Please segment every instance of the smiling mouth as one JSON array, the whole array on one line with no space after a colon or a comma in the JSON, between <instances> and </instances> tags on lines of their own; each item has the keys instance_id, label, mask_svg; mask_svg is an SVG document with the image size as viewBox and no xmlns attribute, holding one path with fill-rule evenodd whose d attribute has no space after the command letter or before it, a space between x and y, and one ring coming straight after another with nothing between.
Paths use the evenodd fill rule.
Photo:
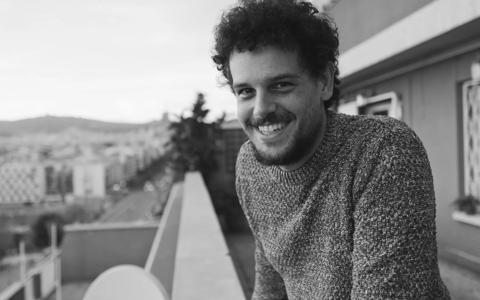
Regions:
<instances>
[{"instance_id":1,"label":"smiling mouth","mask_svg":"<svg viewBox=\"0 0 480 300\"><path fill-rule=\"evenodd\" d=\"M263 135L268 136L275 134L283 130L288 124L289 123L283 122L281 123L275 123L271 124L261 125L257 127L258 131Z\"/></svg>"}]
</instances>

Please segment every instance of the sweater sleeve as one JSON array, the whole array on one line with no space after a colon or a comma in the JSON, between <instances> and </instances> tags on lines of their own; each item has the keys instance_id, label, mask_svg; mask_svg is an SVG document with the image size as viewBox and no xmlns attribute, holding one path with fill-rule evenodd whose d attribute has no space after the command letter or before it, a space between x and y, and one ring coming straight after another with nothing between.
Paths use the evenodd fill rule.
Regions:
<instances>
[{"instance_id":1,"label":"sweater sleeve","mask_svg":"<svg viewBox=\"0 0 480 300\"><path fill-rule=\"evenodd\" d=\"M264 254L263 249L260 243L255 237L255 278L254 289L252 297L252 300L288 300L283 280L276 270L273 268L266 258Z\"/></svg>"},{"instance_id":2,"label":"sweater sleeve","mask_svg":"<svg viewBox=\"0 0 480 300\"><path fill-rule=\"evenodd\" d=\"M255 241L255 277L254 288L251 300L288 300L283 280L276 270L272 266L265 256L263 248L255 233L253 233ZM251 220L243 198L242 189L242 181L237 179L237 192L239 199L241 205L248 222L253 232Z\"/></svg>"},{"instance_id":3,"label":"sweater sleeve","mask_svg":"<svg viewBox=\"0 0 480 300\"><path fill-rule=\"evenodd\" d=\"M246 144L244 144L240 150L237 160L236 169L236 189L238 198L243 211L254 236L255 242L255 279L252 300L288 300L283 280L280 275L272 266L266 257L261 243L255 233L254 227L252 223L251 216L247 207L248 199L245 199L247 193L244 191L248 189L248 180L245 179L249 176L245 174L244 167L249 164L246 152Z\"/></svg>"},{"instance_id":4,"label":"sweater sleeve","mask_svg":"<svg viewBox=\"0 0 480 300\"><path fill-rule=\"evenodd\" d=\"M432 176L428 159L422 144L416 135L406 127L395 131L382 141L377 149L376 156L370 159L371 165L365 175L367 177L355 205L354 220L354 241L352 259L353 266L351 299L451 299L439 275L437 258L435 216L435 201Z\"/></svg>"}]
</instances>

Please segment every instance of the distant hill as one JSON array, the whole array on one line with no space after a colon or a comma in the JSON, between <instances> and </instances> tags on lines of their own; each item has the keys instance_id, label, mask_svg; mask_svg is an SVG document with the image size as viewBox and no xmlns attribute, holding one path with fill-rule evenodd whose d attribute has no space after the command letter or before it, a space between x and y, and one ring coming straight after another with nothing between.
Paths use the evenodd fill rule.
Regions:
<instances>
[{"instance_id":1,"label":"distant hill","mask_svg":"<svg viewBox=\"0 0 480 300\"><path fill-rule=\"evenodd\" d=\"M89 131L106 132L117 132L126 131L168 122L167 120L155 121L147 123L138 124L128 123L122 123L106 122L95 120L82 118L72 117L46 116L33 118L12 121L0 121L0 136L7 136L31 133L57 133L70 128L75 128Z\"/></svg>"}]
</instances>

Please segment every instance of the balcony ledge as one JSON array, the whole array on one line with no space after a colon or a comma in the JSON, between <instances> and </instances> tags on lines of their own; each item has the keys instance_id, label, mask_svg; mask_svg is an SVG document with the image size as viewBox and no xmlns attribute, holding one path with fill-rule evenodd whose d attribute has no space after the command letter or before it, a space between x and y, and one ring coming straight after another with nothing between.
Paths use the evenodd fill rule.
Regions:
<instances>
[{"instance_id":1,"label":"balcony ledge","mask_svg":"<svg viewBox=\"0 0 480 300\"><path fill-rule=\"evenodd\" d=\"M452 217L455 221L466 224L478 227L480 227L480 214L470 215L466 214L463 212L458 211L454 211L452 215Z\"/></svg>"}]
</instances>

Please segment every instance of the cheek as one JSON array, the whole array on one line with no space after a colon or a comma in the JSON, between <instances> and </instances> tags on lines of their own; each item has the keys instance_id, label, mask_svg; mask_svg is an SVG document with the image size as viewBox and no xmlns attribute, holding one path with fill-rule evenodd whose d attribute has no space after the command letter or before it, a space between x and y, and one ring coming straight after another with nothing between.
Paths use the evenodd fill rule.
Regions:
<instances>
[{"instance_id":1,"label":"cheek","mask_svg":"<svg viewBox=\"0 0 480 300\"><path fill-rule=\"evenodd\" d=\"M237 102L237 117L239 121L243 126L250 117L249 109L248 105L245 104L247 103Z\"/></svg>"},{"instance_id":2,"label":"cheek","mask_svg":"<svg viewBox=\"0 0 480 300\"><path fill-rule=\"evenodd\" d=\"M321 101L317 101L319 102L315 103L309 107L307 111L305 111L304 116L303 129L306 131L313 130L317 130L321 124L324 116L323 104Z\"/></svg>"},{"instance_id":3,"label":"cheek","mask_svg":"<svg viewBox=\"0 0 480 300\"><path fill-rule=\"evenodd\" d=\"M302 95L302 97L298 97L296 102L292 102L296 105L291 105L290 109L296 116L296 117L300 119L301 123L309 123L314 122L321 117L321 111L323 108L323 104L321 100L317 98L315 94L310 94L306 95Z\"/></svg>"},{"instance_id":4,"label":"cheek","mask_svg":"<svg viewBox=\"0 0 480 300\"><path fill-rule=\"evenodd\" d=\"M296 94L298 95L293 95L283 103L283 108L288 111L294 114L297 118L302 119L314 112L311 112L317 110L316 106L311 99L304 94Z\"/></svg>"}]
</instances>

